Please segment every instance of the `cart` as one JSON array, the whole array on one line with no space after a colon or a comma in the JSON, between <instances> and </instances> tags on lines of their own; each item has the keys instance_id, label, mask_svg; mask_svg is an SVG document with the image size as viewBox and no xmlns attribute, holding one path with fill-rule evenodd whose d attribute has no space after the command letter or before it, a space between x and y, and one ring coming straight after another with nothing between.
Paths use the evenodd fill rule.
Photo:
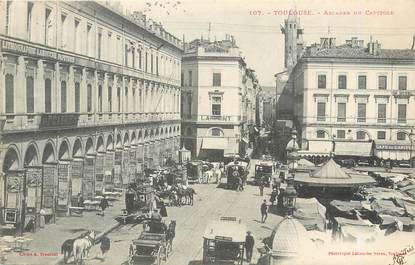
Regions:
<instances>
[{"instance_id":1,"label":"cart","mask_svg":"<svg viewBox=\"0 0 415 265\"><path fill-rule=\"evenodd\" d=\"M129 250L129 258L128 262L130 265L137 264L155 264L160 265L163 259L166 260L168 256L168 249L166 241L166 235L162 234L146 232L142 232L138 239L133 240Z\"/></svg>"},{"instance_id":2,"label":"cart","mask_svg":"<svg viewBox=\"0 0 415 265\"><path fill-rule=\"evenodd\" d=\"M245 238L247 230L245 224L241 224L240 220L237 220L236 217L223 217L218 221L213 221L207 225L203 238L204 239L203 246L203 264L216 263L222 263L220 262L242 265L243 263L243 259L245 242Z\"/></svg>"},{"instance_id":3,"label":"cart","mask_svg":"<svg viewBox=\"0 0 415 265\"><path fill-rule=\"evenodd\" d=\"M232 163L229 163L229 164L225 166L225 175L226 177L221 179L221 183L226 185L227 190L228 189L236 189L238 184L238 176L241 177L243 182L245 182L247 177L247 169L244 165Z\"/></svg>"},{"instance_id":4,"label":"cart","mask_svg":"<svg viewBox=\"0 0 415 265\"><path fill-rule=\"evenodd\" d=\"M272 161L264 160L262 161L261 161L255 165L255 183L258 185L262 182L267 186L269 187L271 182L271 176L275 174L275 163Z\"/></svg>"},{"instance_id":5,"label":"cart","mask_svg":"<svg viewBox=\"0 0 415 265\"><path fill-rule=\"evenodd\" d=\"M186 164L187 173L187 177L188 183L201 183L203 179L203 161L192 161Z\"/></svg>"}]
</instances>

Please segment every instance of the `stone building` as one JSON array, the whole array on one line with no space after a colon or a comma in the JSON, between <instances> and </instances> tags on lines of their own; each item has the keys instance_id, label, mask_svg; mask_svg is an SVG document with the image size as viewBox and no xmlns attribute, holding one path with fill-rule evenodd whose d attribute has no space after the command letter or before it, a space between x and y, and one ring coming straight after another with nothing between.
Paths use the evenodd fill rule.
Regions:
<instances>
[{"instance_id":1,"label":"stone building","mask_svg":"<svg viewBox=\"0 0 415 265\"><path fill-rule=\"evenodd\" d=\"M135 178L140 177L144 167L157 167L169 157L174 158L179 147L180 135L180 77L182 46L180 40L170 34L160 25L140 13L125 15L105 2L88 1L0 1L0 42L0 119L1 131L0 160L2 172L0 178L0 222L12 227L33 217L38 222L41 208L48 222L53 222L58 212L65 213L70 205L75 205L80 194L85 199L92 198L106 189L124 185Z\"/></svg>"},{"instance_id":2,"label":"stone building","mask_svg":"<svg viewBox=\"0 0 415 265\"><path fill-rule=\"evenodd\" d=\"M257 103L256 99L259 88L258 82L254 71L248 68L235 41L231 35L221 41L195 40L187 45L183 56L182 75L182 84L183 88L182 97L182 137L185 148L192 152L192 156L204 159L219 160L226 154L244 154L248 146L249 139L249 127L255 125L256 107Z\"/></svg>"}]
</instances>

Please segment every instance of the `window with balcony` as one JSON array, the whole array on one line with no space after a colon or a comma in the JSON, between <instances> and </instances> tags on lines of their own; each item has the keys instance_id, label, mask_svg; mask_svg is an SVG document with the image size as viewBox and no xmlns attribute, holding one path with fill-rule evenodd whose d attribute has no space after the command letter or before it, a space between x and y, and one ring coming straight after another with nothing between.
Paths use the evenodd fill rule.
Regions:
<instances>
[{"instance_id":1,"label":"window with balcony","mask_svg":"<svg viewBox=\"0 0 415 265\"><path fill-rule=\"evenodd\" d=\"M325 121L326 119L326 103L322 102L318 102L317 105L317 121Z\"/></svg>"},{"instance_id":2,"label":"window with balcony","mask_svg":"<svg viewBox=\"0 0 415 265\"><path fill-rule=\"evenodd\" d=\"M117 102L118 112L121 112L121 88L119 87L117 87Z\"/></svg>"},{"instance_id":3,"label":"window with balcony","mask_svg":"<svg viewBox=\"0 0 415 265\"><path fill-rule=\"evenodd\" d=\"M338 78L338 89L346 89L347 87L347 76L345 75L339 75Z\"/></svg>"},{"instance_id":4,"label":"window with balcony","mask_svg":"<svg viewBox=\"0 0 415 265\"><path fill-rule=\"evenodd\" d=\"M6 85L5 94L5 112L8 113L14 113L14 76L11 74L6 74L5 79L5 87Z\"/></svg>"},{"instance_id":5,"label":"window with balcony","mask_svg":"<svg viewBox=\"0 0 415 265\"><path fill-rule=\"evenodd\" d=\"M61 113L63 113L67 112L67 86L66 81L61 81L61 96L60 94L61 100Z\"/></svg>"},{"instance_id":6,"label":"window with balcony","mask_svg":"<svg viewBox=\"0 0 415 265\"><path fill-rule=\"evenodd\" d=\"M11 7L12 1L7 1L6 6L6 33L7 35L11 35L11 25L10 23L11 19L10 21Z\"/></svg>"},{"instance_id":7,"label":"window with balcony","mask_svg":"<svg viewBox=\"0 0 415 265\"><path fill-rule=\"evenodd\" d=\"M359 140L364 140L366 137L366 133L363 131L358 131L356 134L356 139Z\"/></svg>"},{"instance_id":8,"label":"window with balcony","mask_svg":"<svg viewBox=\"0 0 415 265\"><path fill-rule=\"evenodd\" d=\"M81 53L81 44L80 42L81 38L80 34L81 36L80 24L80 20L75 18L74 21L74 45L73 45L75 53Z\"/></svg>"},{"instance_id":9,"label":"window with balcony","mask_svg":"<svg viewBox=\"0 0 415 265\"><path fill-rule=\"evenodd\" d=\"M135 68L135 48L133 47L131 48L132 60L132 68Z\"/></svg>"},{"instance_id":10,"label":"window with balcony","mask_svg":"<svg viewBox=\"0 0 415 265\"><path fill-rule=\"evenodd\" d=\"M378 104L378 117L377 119L378 123L386 123L386 104Z\"/></svg>"},{"instance_id":11,"label":"window with balcony","mask_svg":"<svg viewBox=\"0 0 415 265\"><path fill-rule=\"evenodd\" d=\"M124 53L124 65L127 66L128 66L128 44L125 44Z\"/></svg>"},{"instance_id":12,"label":"window with balcony","mask_svg":"<svg viewBox=\"0 0 415 265\"><path fill-rule=\"evenodd\" d=\"M188 71L188 76L189 78L188 81L189 79L188 84L191 88L193 86L192 75L192 71Z\"/></svg>"},{"instance_id":13,"label":"window with balcony","mask_svg":"<svg viewBox=\"0 0 415 265\"><path fill-rule=\"evenodd\" d=\"M406 140L406 133L404 132L398 132L397 135L397 140L402 141Z\"/></svg>"},{"instance_id":14,"label":"window with balcony","mask_svg":"<svg viewBox=\"0 0 415 265\"><path fill-rule=\"evenodd\" d=\"M220 97L212 97L212 115L215 116L220 116L221 114L221 104L222 98Z\"/></svg>"},{"instance_id":15,"label":"window with balcony","mask_svg":"<svg viewBox=\"0 0 415 265\"><path fill-rule=\"evenodd\" d=\"M99 28L98 30L97 47L97 53L98 53L97 55L98 59L102 59L103 42L102 41L102 28Z\"/></svg>"},{"instance_id":16,"label":"window with balcony","mask_svg":"<svg viewBox=\"0 0 415 265\"><path fill-rule=\"evenodd\" d=\"M132 89L132 94L133 100L132 98L133 104L133 113L137 112L136 111L136 89L134 86Z\"/></svg>"},{"instance_id":17,"label":"window with balcony","mask_svg":"<svg viewBox=\"0 0 415 265\"><path fill-rule=\"evenodd\" d=\"M34 113L34 80L33 76L27 76L26 79L26 112L29 113Z\"/></svg>"},{"instance_id":18,"label":"window with balcony","mask_svg":"<svg viewBox=\"0 0 415 265\"><path fill-rule=\"evenodd\" d=\"M338 139L345 139L345 130L337 130L336 135Z\"/></svg>"},{"instance_id":19,"label":"window with balcony","mask_svg":"<svg viewBox=\"0 0 415 265\"><path fill-rule=\"evenodd\" d=\"M32 27L32 23L33 15L32 17L33 12L33 8L34 4L33 2L27 2L27 19L26 26L27 36L27 40L31 41L32 39L32 33L31 35Z\"/></svg>"},{"instance_id":20,"label":"window with balcony","mask_svg":"<svg viewBox=\"0 0 415 265\"><path fill-rule=\"evenodd\" d=\"M66 49L67 47L67 42L66 35L67 37L66 31L67 25L66 27L67 15L65 14L61 14L61 48Z\"/></svg>"},{"instance_id":21,"label":"window with balcony","mask_svg":"<svg viewBox=\"0 0 415 265\"><path fill-rule=\"evenodd\" d=\"M316 134L316 138L322 139L325 138L325 131L323 130L318 130Z\"/></svg>"},{"instance_id":22,"label":"window with balcony","mask_svg":"<svg viewBox=\"0 0 415 265\"><path fill-rule=\"evenodd\" d=\"M159 73L159 58L160 57L156 56L156 65L155 63L156 67L156 74L158 77Z\"/></svg>"},{"instance_id":23,"label":"window with balcony","mask_svg":"<svg viewBox=\"0 0 415 265\"><path fill-rule=\"evenodd\" d=\"M338 103L338 104L337 121L340 122L346 122L346 103Z\"/></svg>"},{"instance_id":24,"label":"window with balcony","mask_svg":"<svg viewBox=\"0 0 415 265\"><path fill-rule=\"evenodd\" d=\"M377 139L382 140L386 139L386 131L378 131L377 134Z\"/></svg>"},{"instance_id":25,"label":"window with balcony","mask_svg":"<svg viewBox=\"0 0 415 265\"><path fill-rule=\"evenodd\" d=\"M91 56L92 48L92 46L91 48L93 42L92 41L92 26L89 22L87 25L87 29L86 46L86 54L87 56Z\"/></svg>"},{"instance_id":26,"label":"window with balcony","mask_svg":"<svg viewBox=\"0 0 415 265\"><path fill-rule=\"evenodd\" d=\"M50 46L52 45L52 40L53 36L52 29L53 25L52 16L52 9L48 8L46 8L45 13L45 18L44 33L44 37L45 37L44 41L45 45Z\"/></svg>"},{"instance_id":27,"label":"window with balcony","mask_svg":"<svg viewBox=\"0 0 415 265\"><path fill-rule=\"evenodd\" d=\"M101 113L102 113L103 109L102 111L102 87L100 84L98 87L98 112Z\"/></svg>"},{"instance_id":28,"label":"window with balcony","mask_svg":"<svg viewBox=\"0 0 415 265\"><path fill-rule=\"evenodd\" d=\"M110 86L108 86L108 93L107 97L108 107L108 111L111 112L112 112L112 87Z\"/></svg>"},{"instance_id":29,"label":"window with balcony","mask_svg":"<svg viewBox=\"0 0 415 265\"><path fill-rule=\"evenodd\" d=\"M322 75L318 75L318 88L321 89L325 89L326 87L326 75L320 74Z\"/></svg>"},{"instance_id":30,"label":"window with balcony","mask_svg":"<svg viewBox=\"0 0 415 265\"><path fill-rule=\"evenodd\" d=\"M138 55L139 69L142 69L142 53L141 49L138 49Z\"/></svg>"},{"instance_id":31,"label":"window with balcony","mask_svg":"<svg viewBox=\"0 0 415 265\"><path fill-rule=\"evenodd\" d=\"M406 123L407 109L407 105L405 104L398 104L398 123Z\"/></svg>"},{"instance_id":32,"label":"window with balcony","mask_svg":"<svg viewBox=\"0 0 415 265\"><path fill-rule=\"evenodd\" d=\"M89 84L87 86L87 112L90 113L92 112L92 86L93 85Z\"/></svg>"},{"instance_id":33,"label":"window with balcony","mask_svg":"<svg viewBox=\"0 0 415 265\"><path fill-rule=\"evenodd\" d=\"M145 55L145 72L148 73L148 52L146 52Z\"/></svg>"},{"instance_id":34,"label":"window with balcony","mask_svg":"<svg viewBox=\"0 0 415 265\"><path fill-rule=\"evenodd\" d=\"M366 89L367 79L366 81L366 76L364 75L359 75L358 78L358 89L360 90L364 89L362 90Z\"/></svg>"},{"instance_id":35,"label":"window with balcony","mask_svg":"<svg viewBox=\"0 0 415 265\"><path fill-rule=\"evenodd\" d=\"M124 94L125 104L124 102L125 106L125 112L127 113L129 112L128 103L128 87L125 87L125 96Z\"/></svg>"},{"instance_id":36,"label":"window with balcony","mask_svg":"<svg viewBox=\"0 0 415 265\"><path fill-rule=\"evenodd\" d=\"M386 90L387 88L387 76L383 75L379 76L378 77L378 89L382 90Z\"/></svg>"},{"instance_id":37,"label":"window with balcony","mask_svg":"<svg viewBox=\"0 0 415 265\"><path fill-rule=\"evenodd\" d=\"M184 74L182 71L181 76L181 87L184 87Z\"/></svg>"},{"instance_id":38,"label":"window with balcony","mask_svg":"<svg viewBox=\"0 0 415 265\"><path fill-rule=\"evenodd\" d=\"M45 99L45 113L51 113L52 107L52 86L51 79L47 78L45 80L45 95L44 93Z\"/></svg>"},{"instance_id":39,"label":"window with balcony","mask_svg":"<svg viewBox=\"0 0 415 265\"><path fill-rule=\"evenodd\" d=\"M221 73L213 73L213 78L212 82L214 87L220 87L221 85Z\"/></svg>"},{"instance_id":40,"label":"window with balcony","mask_svg":"<svg viewBox=\"0 0 415 265\"><path fill-rule=\"evenodd\" d=\"M358 103L358 113L357 122L366 122L366 104L364 103Z\"/></svg>"},{"instance_id":41,"label":"window with balcony","mask_svg":"<svg viewBox=\"0 0 415 265\"><path fill-rule=\"evenodd\" d=\"M407 76L399 76L398 79L398 89L401 90L407 90Z\"/></svg>"},{"instance_id":42,"label":"window with balcony","mask_svg":"<svg viewBox=\"0 0 415 265\"><path fill-rule=\"evenodd\" d=\"M153 56L154 58L153 54L151 54L150 59L150 69L152 74L154 73L153 69L154 71L153 62Z\"/></svg>"},{"instance_id":43,"label":"window with balcony","mask_svg":"<svg viewBox=\"0 0 415 265\"><path fill-rule=\"evenodd\" d=\"M80 112L80 93L81 95L80 88L80 84L79 82L75 82L75 102L74 100L75 104L75 112Z\"/></svg>"}]
</instances>

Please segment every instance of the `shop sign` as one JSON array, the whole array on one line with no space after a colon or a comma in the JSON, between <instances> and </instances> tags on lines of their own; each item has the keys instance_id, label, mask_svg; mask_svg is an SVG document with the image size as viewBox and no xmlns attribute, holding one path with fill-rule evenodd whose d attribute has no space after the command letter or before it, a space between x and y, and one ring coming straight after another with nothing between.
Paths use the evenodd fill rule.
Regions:
<instances>
[{"instance_id":1,"label":"shop sign","mask_svg":"<svg viewBox=\"0 0 415 265\"><path fill-rule=\"evenodd\" d=\"M2 40L2 50L5 51L10 51L18 53L25 55L40 57L50 59L57 60L68 63L75 63L75 58L72 56L70 56L58 53L57 52L39 48L14 42L6 40Z\"/></svg>"},{"instance_id":2,"label":"shop sign","mask_svg":"<svg viewBox=\"0 0 415 265\"><path fill-rule=\"evenodd\" d=\"M395 145L379 144L380 145L376 145L376 149L379 150L390 150L405 151L409 151L411 150L411 146L409 145Z\"/></svg>"},{"instance_id":3,"label":"shop sign","mask_svg":"<svg viewBox=\"0 0 415 265\"><path fill-rule=\"evenodd\" d=\"M80 114L66 114L68 113L62 114L58 114L54 113L56 114L41 114L40 130L41 129L49 129L53 128L70 127L76 127L78 123L79 115Z\"/></svg>"}]
</instances>

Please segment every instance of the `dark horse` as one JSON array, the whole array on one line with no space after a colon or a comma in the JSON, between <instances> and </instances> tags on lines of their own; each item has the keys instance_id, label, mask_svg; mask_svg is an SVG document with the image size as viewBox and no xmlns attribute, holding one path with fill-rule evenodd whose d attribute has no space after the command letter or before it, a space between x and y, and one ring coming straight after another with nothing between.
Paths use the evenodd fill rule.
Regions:
<instances>
[{"instance_id":1,"label":"dark horse","mask_svg":"<svg viewBox=\"0 0 415 265\"><path fill-rule=\"evenodd\" d=\"M90 232L86 231L76 238L65 240L61 247L61 254L64 254L64 263L66 264L68 260L73 253L73 244L76 239L79 239L85 237Z\"/></svg>"},{"instance_id":2,"label":"dark horse","mask_svg":"<svg viewBox=\"0 0 415 265\"><path fill-rule=\"evenodd\" d=\"M175 237L176 220L172 220L169 224L168 228L166 232L166 239L168 243L168 248L169 248L167 252L170 252L172 250L173 240Z\"/></svg>"}]
</instances>

